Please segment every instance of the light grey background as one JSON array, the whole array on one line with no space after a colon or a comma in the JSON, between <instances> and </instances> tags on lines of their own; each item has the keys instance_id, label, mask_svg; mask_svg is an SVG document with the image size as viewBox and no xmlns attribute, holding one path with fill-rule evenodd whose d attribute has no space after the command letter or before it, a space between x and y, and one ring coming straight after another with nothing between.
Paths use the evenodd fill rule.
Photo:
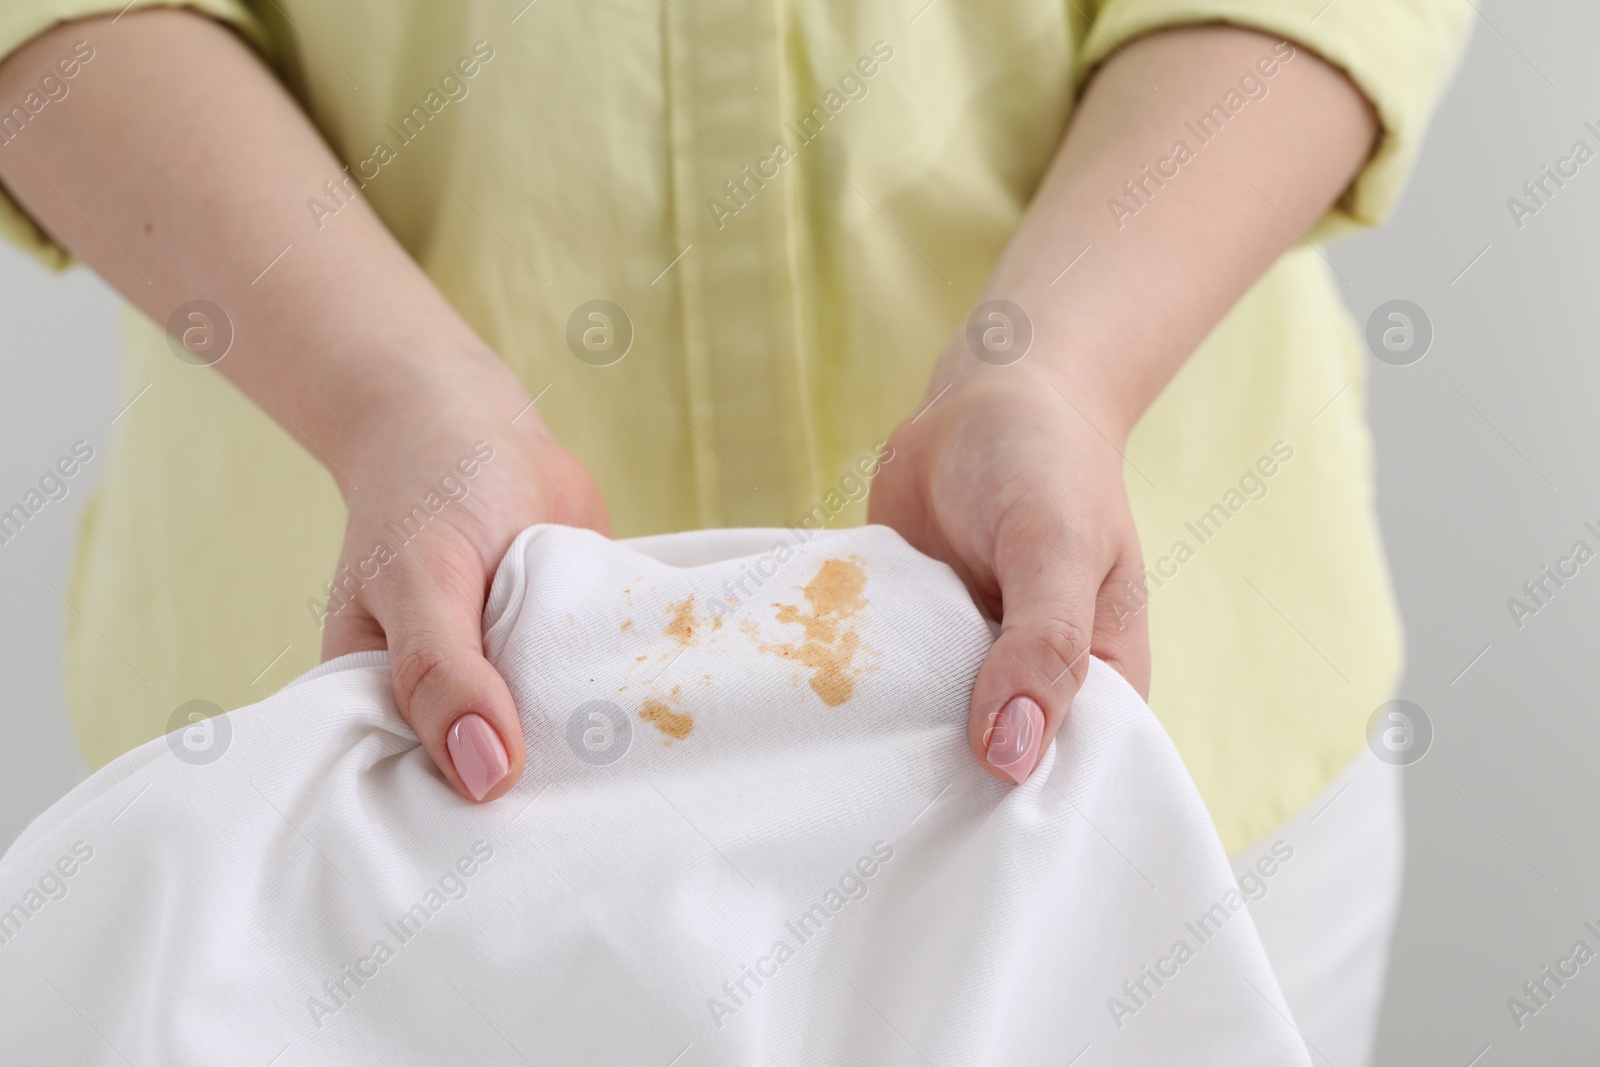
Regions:
<instances>
[{"instance_id":1,"label":"light grey background","mask_svg":"<svg viewBox=\"0 0 1600 1067\"><path fill-rule=\"evenodd\" d=\"M1600 121L1600 70L1591 53L1600 35L1600 7L1567 0L1539 5L1482 4L1468 60L1442 109L1402 206L1389 227L1328 249L1358 322L1390 298L1408 298L1427 310L1436 333L1431 352L1413 367L1370 363L1381 519L1407 627L1410 659L1401 694L1429 711L1437 736L1428 757L1405 771L1409 810L1408 877L1381 1031L1380 1064L1592 1064L1600 1043L1600 961L1592 962L1519 1032L1505 1001L1568 949L1600 915L1600 728L1594 710L1600 646L1600 560L1588 565L1519 631L1505 601L1581 536L1600 546L1581 524L1600 519L1600 428L1593 415L1599 383L1596 242L1600 222L1600 158L1590 163L1518 231L1505 202L1581 137L1600 150L1584 120ZM0 394L0 500L8 505L79 438L103 456L0 553L0 671L8 712L0 755L0 841L6 841L83 775L65 722L60 639L67 565L78 513L100 468L117 402L117 307L106 287L82 271L51 277L8 248L0 248L0 320L4 389Z\"/></svg>"},{"instance_id":2,"label":"light grey background","mask_svg":"<svg viewBox=\"0 0 1600 1067\"><path fill-rule=\"evenodd\" d=\"M94 448L96 458L68 482L69 494L36 514L13 540L0 546L0 690L4 703L4 742L0 744L0 840L9 843L27 822L83 777L84 772L65 715L62 637L69 566L79 514L103 467L118 397L120 304L112 291L84 268L57 277L0 241L0 502L0 511L13 506L80 439Z\"/></svg>"}]
</instances>

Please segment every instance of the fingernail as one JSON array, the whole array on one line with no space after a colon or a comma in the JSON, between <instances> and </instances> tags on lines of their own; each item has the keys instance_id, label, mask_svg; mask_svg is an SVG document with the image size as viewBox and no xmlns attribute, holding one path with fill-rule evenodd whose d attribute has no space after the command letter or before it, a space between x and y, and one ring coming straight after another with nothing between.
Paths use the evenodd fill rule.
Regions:
<instances>
[{"instance_id":1,"label":"fingernail","mask_svg":"<svg viewBox=\"0 0 1600 1067\"><path fill-rule=\"evenodd\" d=\"M447 746L456 771L475 799L480 801L507 774L509 767L508 757L500 739L485 719L476 713L468 713L457 719L448 732Z\"/></svg>"},{"instance_id":2,"label":"fingernail","mask_svg":"<svg viewBox=\"0 0 1600 1067\"><path fill-rule=\"evenodd\" d=\"M1019 784L1025 781L1034 766L1045 727L1045 718L1042 710L1034 700L1025 696L1015 696L995 716L985 754L989 764Z\"/></svg>"}]
</instances>

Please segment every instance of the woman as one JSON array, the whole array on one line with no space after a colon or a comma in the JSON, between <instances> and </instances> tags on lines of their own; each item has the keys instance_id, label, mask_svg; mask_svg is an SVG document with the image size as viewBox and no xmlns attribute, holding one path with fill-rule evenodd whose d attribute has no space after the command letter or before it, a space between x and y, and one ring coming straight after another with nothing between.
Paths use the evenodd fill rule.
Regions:
<instances>
[{"instance_id":1,"label":"woman","mask_svg":"<svg viewBox=\"0 0 1600 1067\"><path fill-rule=\"evenodd\" d=\"M324 656L388 648L399 707L456 790L482 801L509 791L522 769L523 744L506 687L482 655L478 617L495 563L516 532L537 521L584 525L622 536L702 526L883 522L954 568L1004 628L974 687L970 734L976 759L1005 780L1024 781L1056 730L1094 653L1146 694L1187 761L1230 852L1268 839L1351 767L1368 717L1399 678L1399 629L1374 524L1360 357L1328 267L1305 238L1377 221L1392 205L1471 16L1459 0L1129 0L901 6L844 2L409 5L401 12L298 0L205 0L162 12L97 0L12 0L0 21L6 231L56 264L82 257L144 313L127 319L127 406L84 526L69 599L69 698L79 741L92 767L162 732L187 700L246 704ZM1348 835L1377 850L1362 909L1338 912L1350 956L1312 976L1280 975L1308 1039L1324 1003L1345 1005L1318 1035L1357 1062L1367 1054L1397 885L1398 793L1387 779L1360 787L1375 820Z\"/></svg>"}]
</instances>

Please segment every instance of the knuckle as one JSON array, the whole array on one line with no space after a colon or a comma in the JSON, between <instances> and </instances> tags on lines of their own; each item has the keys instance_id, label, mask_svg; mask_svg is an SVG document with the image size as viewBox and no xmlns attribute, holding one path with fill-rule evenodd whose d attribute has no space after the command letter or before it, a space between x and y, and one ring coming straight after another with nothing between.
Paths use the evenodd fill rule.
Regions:
<instances>
[{"instance_id":1,"label":"knuckle","mask_svg":"<svg viewBox=\"0 0 1600 1067\"><path fill-rule=\"evenodd\" d=\"M1106 615L1117 631L1124 631L1131 623L1140 624L1149 599L1148 590L1143 581L1136 581L1128 579L1118 579L1106 583L1102 590L1100 609L1097 613Z\"/></svg>"},{"instance_id":2,"label":"knuckle","mask_svg":"<svg viewBox=\"0 0 1600 1067\"><path fill-rule=\"evenodd\" d=\"M451 657L429 643L409 643L393 657L392 670L395 689L403 710L408 713L426 681L437 678L447 671Z\"/></svg>"},{"instance_id":3,"label":"knuckle","mask_svg":"<svg viewBox=\"0 0 1600 1067\"><path fill-rule=\"evenodd\" d=\"M1075 678L1081 678L1087 671L1086 654L1090 646L1089 634L1081 623L1067 618L1052 617L1039 622L1035 634L1035 638L1044 651L1043 664L1051 673L1052 678L1058 678L1062 672L1071 671Z\"/></svg>"}]
</instances>

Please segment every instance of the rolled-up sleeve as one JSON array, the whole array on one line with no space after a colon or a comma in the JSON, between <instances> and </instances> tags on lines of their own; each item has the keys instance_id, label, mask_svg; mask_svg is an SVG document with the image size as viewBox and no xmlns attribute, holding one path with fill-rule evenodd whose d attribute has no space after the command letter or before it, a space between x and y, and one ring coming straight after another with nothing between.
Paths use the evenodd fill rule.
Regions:
<instances>
[{"instance_id":1,"label":"rolled-up sleeve","mask_svg":"<svg viewBox=\"0 0 1600 1067\"><path fill-rule=\"evenodd\" d=\"M1226 23L1272 35L1311 52L1344 71L1374 106L1382 127L1380 138L1365 166L1313 235L1326 238L1349 228L1379 224L1395 204L1419 150L1428 120L1463 50L1471 28L1473 8L1464 0L1108 0L1100 5L1080 49L1078 69L1082 78L1115 50L1142 34L1183 25Z\"/></svg>"},{"instance_id":2,"label":"rolled-up sleeve","mask_svg":"<svg viewBox=\"0 0 1600 1067\"><path fill-rule=\"evenodd\" d=\"M31 40L60 23L105 16L117 16L152 7L187 8L212 17L235 29L265 55L271 56L271 46L260 22L242 0L135 0L130 4L113 0L0 0L0 61ZM70 51L61 58L76 70L70 80L54 69L48 72L68 90L55 102L51 96L60 96L60 89L34 84L12 92L16 99L0 99L0 155L25 136L30 124L49 120L52 107L69 106L73 89L96 77L92 57L86 62ZM0 235L54 269L63 269L72 263L72 257L34 222L0 185ZM86 32L83 39L90 49L95 45L91 33Z\"/></svg>"}]
</instances>

